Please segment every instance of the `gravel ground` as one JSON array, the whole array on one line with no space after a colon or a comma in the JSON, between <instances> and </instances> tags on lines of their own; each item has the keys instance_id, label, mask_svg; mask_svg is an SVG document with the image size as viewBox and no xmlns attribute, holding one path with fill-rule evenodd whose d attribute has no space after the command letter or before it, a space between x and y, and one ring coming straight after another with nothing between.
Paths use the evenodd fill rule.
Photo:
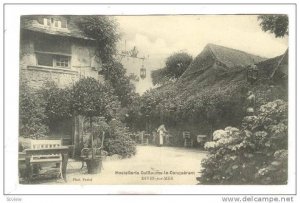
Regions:
<instances>
[{"instance_id":1,"label":"gravel ground","mask_svg":"<svg viewBox=\"0 0 300 203\"><path fill-rule=\"evenodd\" d=\"M122 185L123 184L133 185L137 184L178 185L176 184L193 185L197 184L196 176L199 177L200 165L201 160L206 157L206 152L195 149L191 149L171 147L141 146L137 146L137 153L134 157L120 160L116 159L117 160L108 159L103 161L103 168L100 174L87 174L86 166L81 170L81 162L70 160L68 164L67 179L66 183L57 179L39 180L38 184L79 184L83 185L100 184Z\"/></svg>"}]
</instances>

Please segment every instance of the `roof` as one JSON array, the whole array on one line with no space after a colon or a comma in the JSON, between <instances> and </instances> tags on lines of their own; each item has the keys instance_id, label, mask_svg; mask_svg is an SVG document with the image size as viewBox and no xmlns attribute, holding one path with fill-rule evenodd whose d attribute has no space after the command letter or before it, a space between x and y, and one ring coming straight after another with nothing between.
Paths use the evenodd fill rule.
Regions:
<instances>
[{"instance_id":1,"label":"roof","mask_svg":"<svg viewBox=\"0 0 300 203\"><path fill-rule=\"evenodd\" d=\"M279 56L263 61L257 64L258 69L264 74L268 76L268 77L272 77L277 74L284 75L288 75L288 50L286 50L285 53Z\"/></svg>"},{"instance_id":2,"label":"roof","mask_svg":"<svg viewBox=\"0 0 300 203\"><path fill-rule=\"evenodd\" d=\"M203 50L194 60L189 67L185 72L182 77L187 77L185 76L190 75L198 72L202 72L204 71L213 65L217 62L217 66L221 69L226 70L230 70L237 67L244 66L257 63L261 61L266 60L266 58L261 57L238 50L218 45L212 44L207 44Z\"/></svg>"},{"instance_id":3,"label":"roof","mask_svg":"<svg viewBox=\"0 0 300 203\"><path fill-rule=\"evenodd\" d=\"M225 64L228 68L232 68L238 66L244 66L262 61L266 59L256 55L251 54L238 50L218 45L212 44L208 44L207 46L209 47L216 58L217 59L221 62Z\"/></svg>"},{"instance_id":4,"label":"roof","mask_svg":"<svg viewBox=\"0 0 300 203\"><path fill-rule=\"evenodd\" d=\"M28 15L26 16L22 16L21 19L21 29L28 30L35 32L44 33L46 34L59 36L70 37L88 40L95 40L85 35L85 33L79 29L79 28L73 19L72 16L55 16L35 15ZM56 18L63 19L67 21L67 28L57 28L45 26L39 22L41 18L49 18L51 17Z\"/></svg>"}]
</instances>

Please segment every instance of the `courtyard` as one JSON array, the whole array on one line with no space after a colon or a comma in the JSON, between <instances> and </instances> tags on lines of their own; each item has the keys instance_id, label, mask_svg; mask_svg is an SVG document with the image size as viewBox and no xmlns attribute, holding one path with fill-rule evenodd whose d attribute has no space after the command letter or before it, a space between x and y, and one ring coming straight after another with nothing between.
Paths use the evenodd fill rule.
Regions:
<instances>
[{"instance_id":1,"label":"courtyard","mask_svg":"<svg viewBox=\"0 0 300 203\"><path fill-rule=\"evenodd\" d=\"M70 159L67 168L67 183L59 179L42 179L36 180L40 184L64 184L100 184L125 185L144 184L173 185L182 184L193 185L197 184L196 176L197 178L199 175L201 160L206 157L206 152L195 149L172 147L141 146L137 146L137 152L135 156L125 159L116 159L109 157L103 161L103 167L101 173L97 174L88 174L86 167L81 168L81 162Z\"/></svg>"}]
</instances>

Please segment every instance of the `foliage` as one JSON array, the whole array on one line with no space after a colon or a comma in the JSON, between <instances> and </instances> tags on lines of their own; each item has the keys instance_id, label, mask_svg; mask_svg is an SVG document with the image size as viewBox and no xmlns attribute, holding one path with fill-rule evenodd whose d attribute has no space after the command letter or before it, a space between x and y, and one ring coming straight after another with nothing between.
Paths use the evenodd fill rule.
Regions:
<instances>
[{"instance_id":1,"label":"foliage","mask_svg":"<svg viewBox=\"0 0 300 203\"><path fill-rule=\"evenodd\" d=\"M128 134L128 131L123 124L123 123L118 120L113 119L109 124L110 128L110 136L106 139L104 144L104 148L108 153L108 155L112 155L117 154L121 156L123 157L121 158L127 158L132 156L136 154L136 145L134 141L132 140Z\"/></svg>"},{"instance_id":2,"label":"foliage","mask_svg":"<svg viewBox=\"0 0 300 203\"><path fill-rule=\"evenodd\" d=\"M227 127L223 130L218 130L213 133L213 141L205 143L205 147L209 152L208 157L202 161L202 175L197 179L203 184L286 184L287 180L287 137L288 133L287 122L287 117L288 109L287 102L280 100L276 100L261 106L258 111L258 115L245 117L243 121L241 130L231 127Z\"/></svg>"},{"instance_id":3,"label":"foliage","mask_svg":"<svg viewBox=\"0 0 300 203\"><path fill-rule=\"evenodd\" d=\"M76 16L76 21L79 26L84 32L87 35L92 38L96 40L98 55L104 63L106 63L112 60L113 56L116 52L117 48L116 47L118 41L120 37L118 31L118 26L116 21L113 17L107 16L78 16L77 18Z\"/></svg>"},{"instance_id":4,"label":"foliage","mask_svg":"<svg viewBox=\"0 0 300 203\"><path fill-rule=\"evenodd\" d=\"M121 156L123 158L128 158L136 154L136 145L134 141L127 135L120 135L114 139L108 139L105 144L105 149L108 153L108 155L112 155L117 154Z\"/></svg>"},{"instance_id":5,"label":"foliage","mask_svg":"<svg viewBox=\"0 0 300 203\"><path fill-rule=\"evenodd\" d=\"M171 79L167 76L166 72L166 69L164 68L160 69L159 69L151 71L151 76L153 85L163 85L169 81Z\"/></svg>"},{"instance_id":6,"label":"foliage","mask_svg":"<svg viewBox=\"0 0 300 203\"><path fill-rule=\"evenodd\" d=\"M19 122L20 127L19 128L20 136L27 137L36 138L47 135L48 133L48 128L46 124L47 117L44 112L45 112L46 101L38 94L33 91L27 84L23 82L20 86L19 105Z\"/></svg>"},{"instance_id":7,"label":"foliage","mask_svg":"<svg viewBox=\"0 0 300 203\"><path fill-rule=\"evenodd\" d=\"M174 85L170 84L163 87L150 90L143 94L135 108L131 113L131 115L136 117L135 120L146 123L146 115L150 115L150 120L151 126L155 128L163 122L170 127L174 127L181 123L188 122L192 125L200 122L205 123L213 124L217 127L236 124L244 117L243 103L244 101L241 89L246 85L242 82L228 83L220 85L220 81L203 89L199 89L199 83L194 83L195 87L180 87L178 84ZM207 130L201 133L209 133Z\"/></svg>"},{"instance_id":8,"label":"foliage","mask_svg":"<svg viewBox=\"0 0 300 203\"><path fill-rule=\"evenodd\" d=\"M131 81L138 79L135 75L126 76L126 70L122 64L116 61L114 56L116 55L117 51L117 43L120 38L117 21L113 17L107 16L81 16L77 17L76 21L80 28L90 37L96 39L97 53L103 63L102 70L101 72L113 88L120 102L123 107L127 105L132 102L132 95L134 94L135 88Z\"/></svg>"},{"instance_id":9,"label":"foliage","mask_svg":"<svg viewBox=\"0 0 300 203\"><path fill-rule=\"evenodd\" d=\"M193 60L192 56L187 53L183 52L179 52L173 54L166 59L165 66L164 68L156 70L151 73L152 81L154 85L159 84L164 84L166 81L171 80L175 80L181 76L188 67L192 61Z\"/></svg>"},{"instance_id":10,"label":"foliage","mask_svg":"<svg viewBox=\"0 0 300 203\"><path fill-rule=\"evenodd\" d=\"M62 119L66 119L71 118L72 114L71 105L71 97L72 97L70 88L58 88L56 84L52 82L50 83L46 83L44 87L39 90L39 91L43 97L46 102L45 110L45 114L49 120L50 122Z\"/></svg>"},{"instance_id":11,"label":"foliage","mask_svg":"<svg viewBox=\"0 0 300 203\"><path fill-rule=\"evenodd\" d=\"M91 117L85 119L83 124L84 129L83 130L83 144L85 148L91 147L92 142L91 140L93 135L93 147L97 147L97 148L101 147L103 134L103 132L106 136L109 132L110 127L104 117ZM93 123L92 124L92 125L89 124Z\"/></svg>"},{"instance_id":12,"label":"foliage","mask_svg":"<svg viewBox=\"0 0 300 203\"><path fill-rule=\"evenodd\" d=\"M289 20L287 15L280 15L276 14L278 15L262 15L258 16L258 20L260 21L260 25L263 31L267 32L268 31L275 34L275 37L285 37L283 36L288 35L289 30L288 29L289 24Z\"/></svg>"},{"instance_id":13,"label":"foliage","mask_svg":"<svg viewBox=\"0 0 300 203\"><path fill-rule=\"evenodd\" d=\"M118 105L117 99L113 95L113 90L110 86L106 84L102 84L93 78L88 77L81 79L75 83L72 89L72 110L74 110L75 114L79 115L83 115L89 117L98 116L102 116L111 118L116 112Z\"/></svg>"},{"instance_id":14,"label":"foliage","mask_svg":"<svg viewBox=\"0 0 300 203\"><path fill-rule=\"evenodd\" d=\"M110 84L114 89L115 93L118 97L119 101L120 101L122 106L128 106L132 101L132 99L135 94L135 86L131 83L131 79L136 78L135 76L131 75L132 76L127 76L126 74L126 70L121 63L120 63L115 60L113 60L108 63L104 64L102 72L105 78Z\"/></svg>"}]
</instances>

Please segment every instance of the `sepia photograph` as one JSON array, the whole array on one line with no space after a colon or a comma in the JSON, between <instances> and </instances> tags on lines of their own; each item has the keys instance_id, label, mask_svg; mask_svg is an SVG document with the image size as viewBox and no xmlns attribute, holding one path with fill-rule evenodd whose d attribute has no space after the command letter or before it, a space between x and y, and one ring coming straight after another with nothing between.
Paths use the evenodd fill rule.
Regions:
<instances>
[{"instance_id":1,"label":"sepia photograph","mask_svg":"<svg viewBox=\"0 0 300 203\"><path fill-rule=\"evenodd\" d=\"M19 109L18 170L19 184L66 185L247 185L286 185L288 181L288 90L289 68L289 16L284 14L233 15L141 15L129 16L114 15L24 15L20 16L19 85Z\"/></svg>"}]
</instances>

